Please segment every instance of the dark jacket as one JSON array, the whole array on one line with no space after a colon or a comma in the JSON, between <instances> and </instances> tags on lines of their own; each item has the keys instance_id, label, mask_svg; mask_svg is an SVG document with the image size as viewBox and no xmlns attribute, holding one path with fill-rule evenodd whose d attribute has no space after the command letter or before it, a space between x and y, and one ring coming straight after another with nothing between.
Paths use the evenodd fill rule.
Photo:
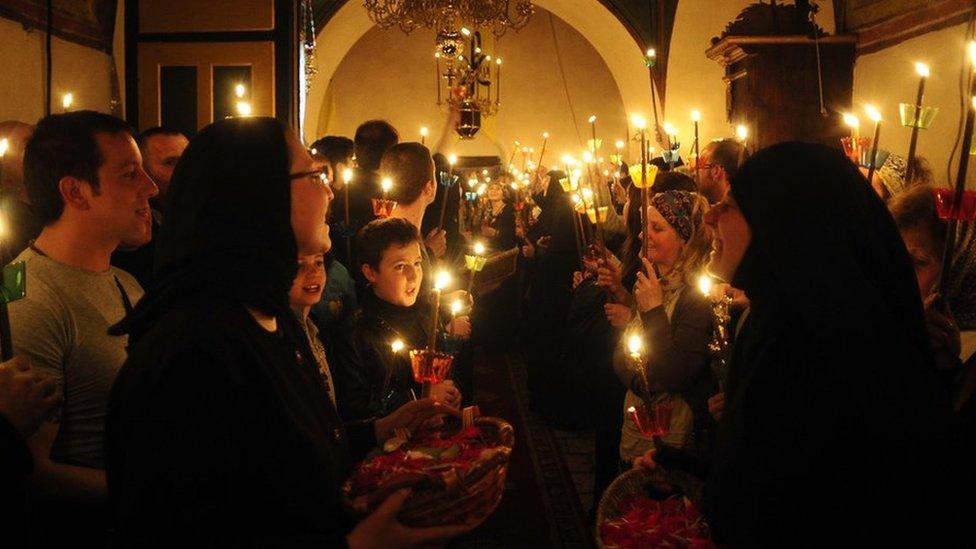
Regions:
<instances>
[{"instance_id":1,"label":"dark jacket","mask_svg":"<svg viewBox=\"0 0 976 549\"><path fill-rule=\"evenodd\" d=\"M349 435L330 404L312 357L291 319L279 318L279 333L265 333L244 309L209 303L168 313L133 349L115 384L109 406L107 436L109 489L116 512L117 545L123 547L191 540L202 545L239 545L273 542L279 546L342 546L346 530L338 492L350 470L350 450L361 457L375 443L371 424L356 425Z\"/></svg>"},{"instance_id":2,"label":"dark jacket","mask_svg":"<svg viewBox=\"0 0 976 549\"><path fill-rule=\"evenodd\" d=\"M708 347L712 334L712 314L709 301L699 292L687 286L680 294L670 320L663 304L641 314L648 353L646 367L650 391L679 395L690 407L694 416L694 424L692 433L694 450L704 451L708 444L708 438L714 429L714 421L708 411L707 400L718 392L718 384L710 367L711 356ZM630 390L645 400L648 396L639 375L626 363L629 359L621 352L613 363L621 382Z\"/></svg>"},{"instance_id":3,"label":"dark jacket","mask_svg":"<svg viewBox=\"0 0 976 549\"><path fill-rule=\"evenodd\" d=\"M344 420L360 420L385 416L406 402L420 396L421 386L414 381L408 354L409 350L426 346L429 330L429 309L420 298L413 307L400 307L384 302L368 287L364 292L361 308L354 317L344 343L339 337L334 352L336 357L334 371L338 410ZM398 338L406 344L404 350L394 354L391 345Z\"/></svg>"},{"instance_id":4,"label":"dark jacket","mask_svg":"<svg viewBox=\"0 0 976 549\"><path fill-rule=\"evenodd\" d=\"M5 530L5 543L9 543L11 547L20 547L25 545L26 503L26 480L33 470L32 456L22 436L7 419L0 415L0 509L4 509L6 514L5 521L9 527Z\"/></svg>"}]
</instances>

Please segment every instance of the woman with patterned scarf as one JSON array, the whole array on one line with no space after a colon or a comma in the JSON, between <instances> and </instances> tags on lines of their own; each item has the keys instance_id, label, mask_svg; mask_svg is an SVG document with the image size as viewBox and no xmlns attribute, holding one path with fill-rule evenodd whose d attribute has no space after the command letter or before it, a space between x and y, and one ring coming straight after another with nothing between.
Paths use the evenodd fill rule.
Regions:
<instances>
[{"instance_id":1,"label":"woman with patterned scarf","mask_svg":"<svg viewBox=\"0 0 976 549\"><path fill-rule=\"evenodd\" d=\"M694 282L702 272L710 250L710 232L702 220L709 204L700 194L683 191L668 191L655 194L651 199L644 231L648 239L647 257L642 259L644 270L637 275L634 294L638 315L625 333L625 338L636 331L643 336L645 344L644 363L646 382L642 379L633 360L618 350L614 366L619 378L628 389L623 410L646 403L669 405L672 409L669 433L661 437L662 443L702 457L707 451L714 423L708 412L707 399L718 391L717 382L709 365L711 359L708 345L711 338L712 322L710 302L695 288ZM623 461L631 461L654 446L652 439L642 435L630 419L624 420L620 450Z\"/></svg>"}]
</instances>

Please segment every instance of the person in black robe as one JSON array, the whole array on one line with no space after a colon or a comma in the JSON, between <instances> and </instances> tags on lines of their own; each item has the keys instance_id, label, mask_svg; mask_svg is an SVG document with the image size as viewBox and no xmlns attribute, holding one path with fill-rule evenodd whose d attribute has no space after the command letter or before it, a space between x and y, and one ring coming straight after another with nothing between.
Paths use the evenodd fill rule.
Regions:
<instances>
[{"instance_id":1,"label":"person in black robe","mask_svg":"<svg viewBox=\"0 0 976 549\"><path fill-rule=\"evenodd\" d=\"M927 545L936 546L950 532L942 519L951 512L945 508L948 464L953 463L946 444L950 411L936 374L916 282L907 251L886 208L854 166L839 151L815 144L781 143L754 154L731 180L731 193L705 217L716 233L710 271L746 292L752 305L734 345L725 400L705 490L704 512L716 542L733 546L857 544L868 540L873 546L924 535Z\"/></svg>"},{"instance_id":2,"label":"person in black robe","mask_svg":"<svg viewBox=\"0 0 976 549\"><path fill-rule=\"evenodd\" d=\"M171 213L159 236L154 283L132 312L112 332L129 335L129 356L112 388L106 430L107 478L115 525L113 547L192 546L373 546L380 541L407 544L440 541L465 529L456 527L437 530L407 529L395 521L396 511L406 494L401 492L349 532L338 494L353 460L390 435L395 426L414 428L442 408L428 399L410 403L383 419L344 425L333 407L302 329L289 309L287 293L297 271L297 255L329 248L328 230L324 223L331 192L318 175L322 174L296 136L272 118L230 118L205 127L190 144L174 175L170 198Z\"/></svg>"}]
</instances>

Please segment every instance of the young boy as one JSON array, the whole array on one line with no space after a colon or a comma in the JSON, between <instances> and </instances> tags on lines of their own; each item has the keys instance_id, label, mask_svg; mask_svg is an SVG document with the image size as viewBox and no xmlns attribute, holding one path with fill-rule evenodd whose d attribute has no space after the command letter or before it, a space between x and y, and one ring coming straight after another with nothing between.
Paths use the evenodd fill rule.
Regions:
<instances>
[{"instance_id":1,"label":"young boy","mask_svg":"<svg viewBox=\"0 0 976 549\"><path fill-rule=\"evenodd\" d=\"M353 318L348 348L336 349L337 361L335 379L338 408L343 419L349 421L386 415L407 401L420 397L421 386L413 380L408 351L425 347L429 337L431 311L427 295L418 300L424 275L420 236L416 227L406 219L390 218L372 221L360 231L357 240L357 256L361 271L368 283L363 295L360 311ZM451 380L432 386L431 397L454 407L460 404L462 395ZM463 337L470 336L470 325L466 318L460 318L446 325L447 332ZM392 342L401 340L405 346L398 352L393 351Z\"/></svg>"}]
</instances>

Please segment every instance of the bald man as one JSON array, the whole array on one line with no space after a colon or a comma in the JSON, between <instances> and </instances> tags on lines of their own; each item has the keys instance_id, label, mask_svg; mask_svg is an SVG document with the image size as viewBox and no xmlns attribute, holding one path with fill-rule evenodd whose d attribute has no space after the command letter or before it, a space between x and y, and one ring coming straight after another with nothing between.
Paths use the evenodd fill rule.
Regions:
<instances>
[{"instance_id":1,"label":"bald man","mask_svg":"<svg viewBox=\"0 0 976 549\"><path fill-rule=\"evenodd\" d=\"M43 223L31 208L24 183L23 161L25 148L34 130L34 126L18 121L11 120L0 122L0 140L6 139L8 146L6 153L0 160L0 218L0 241L2 245L0 252L0 262L5 265L27 247L28 242L37 237L43 227Z\"/></svg>"}]
</instances>

